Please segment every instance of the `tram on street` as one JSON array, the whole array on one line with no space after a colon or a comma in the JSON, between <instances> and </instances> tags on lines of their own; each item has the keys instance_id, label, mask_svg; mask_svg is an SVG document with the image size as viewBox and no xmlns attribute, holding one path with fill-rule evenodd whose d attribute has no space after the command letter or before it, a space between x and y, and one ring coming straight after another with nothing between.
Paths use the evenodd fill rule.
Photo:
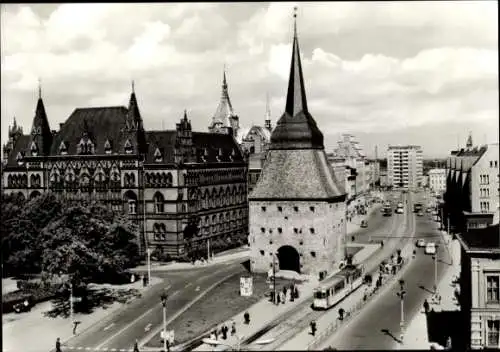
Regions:
<instances>
[{"instance_id":1,"label":"tram on street","mask_svg":"<svg viewBox=\"0 0 500 352\"><path fill-rule=\"evenodd\" d=\"M334 306L363 284L363 268L358 266L348 266L331 278L321 283L314 291L313 302L312 309L325 310Z\"/></svg>"}]
</instances>

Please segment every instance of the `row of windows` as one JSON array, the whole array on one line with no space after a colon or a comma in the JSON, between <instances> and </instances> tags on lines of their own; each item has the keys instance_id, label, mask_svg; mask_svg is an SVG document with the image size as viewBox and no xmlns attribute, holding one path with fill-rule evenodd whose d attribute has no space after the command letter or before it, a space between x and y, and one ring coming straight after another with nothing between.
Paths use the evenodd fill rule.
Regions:
<instances>
[{"instance_id":1,"label":"row of windows","mask_svg":"<svg viewBox=\"0 0 500 352\"><path fill-rule=\"evenodd\" d=\"M214 188L211 193L207 188L204 193L198 192L191 195L200 200L202 209L206 209L217 208L217 207L224 206L241 203L246 200L246 192L245 188L241 185L238 186L226 187L225 191L221 186L218 190Z\"/></svg>"},{"instance_id":2,"label":"row of windows","mask_svg":"<svg viewBox=\"0 0 500 352\"><path fill-rule=\"evenodd\" d=\"M145 176L145 186L148 187L158 187L156 186L165 187L171 187L173 184L173 177L171 173L167 173L146 173Z\"/></svg>"},{"instance_id":3,"label":"row of windows","mask_svg":"<svg viewBox=\"0 0 500 352\"><path fill-rule=\"evenodd\" d=\"M90 139L86 140L82 138L77 146L77 153L82 155L95 154L95 146ZM59 153L62 155L67 155L68 148L67 147L66 142L62 141L59 147ZM126 153L131 154L133 150L131 142L128 140L125 141L124 148ZM112 150L110 141L106 140L104 145L104 149L106 154L111 154ZM32 154L36 156L33 152L38 152L38 147L32 142L31 149Z\"/></svg>"},{"instance_id":4,"label":"row of windows","mask_svg":"<svg viewBox=\"0 0 500 352\"><path fill-rule=\"evenodd\" d=\"M28 179L27 175L9 175L7 178L7 185L8 187L17 188L24 188L29 187L27 183ZM31 175L30 178L30 183L31 187L40 187L41 185L41 176L37 174L38 175Z\"/></svg>"},{"instance_id":5,"label":"row of windows","mask_svg":"<svg viewBox=\"0 0 500 352\"><path fill-rule=\"evenodd\" d=\"M499 276L493 275L495 276L487 276L487 303L491 303L496 304L500 303L500 276Z\"/></svg>"},{"instance_id":6,"label":"row of windows","mask_svg":"<svg viewBox=\"0 0 500 352\"><path fill-rule=\"evenodd\" d=\"M481 201L483 202L480 202L480 209L482 212L486 212L490 210L489 202L485 201Z\"/></svg>"},{"instance_id":7,"label":"row of windows","mask_svg":"<svg viewBox=\"0 0 500 352\"><path fill-rule=\"evenodd\" d=\"M498 167L498 161L494 160L496 161L490 161L490 167L496 167L494 168Z\"/></svg>"},{"instance_id":8,"label":"row of windows","mask_svg":"<svg viewBox=\"0 0 500 352\"><path fill-rule=\"evenodd\" d=\"M283 207L281 206L277 206L277 210L280 212L283 212ZM315 207L314 206L310 206L309 209L309 211L313 212L315 211ZM294 206L293 209L295 212L299 212L299 208L298 206ZM264 212L268 211L266 206L262 206L261 209Z\"/></svg>"},{"instance_id":9,"label":"row of windows","mask_svg":"<svg viewBox=\"0 0 500 352\"><path fill-rule=\"evenodd\" d=\"M488 197L490 196L490 192L489 188L481 188L480 191L480 197Z\"/></svg>"},{"instance_id":10,"label":"row of windows","mask_svg":"<svg viewBox=\"0 0 500 352\"><path fill-rule=\"evenodd\" d=\"M483 184L488 185L489 183L489 175L480 175L480 184Z\"/></svg>"},{"instance_id":11,"label":"row of windows","mask_svg":"<svg viewBox=\"0 0 500 352\"><path fill-rule=\"evenodd\" d=\"M302 233L302 229L297 228L293 228L294 233L297 234ZM283 233L283 230L280 226L279 228L278 226L277 231L279 234ZM309 228L309 232L312 234L315 234L315 229L313 228ZM263 227L260 228L262 234L266 233L266 229ZM269 229L269 233L272 234L273 232L273 230L271 229Z\"/></svg>"},{"instance_id":12,"label":"row of windows","mask_svg":"<svg viewBox=\"0 0 500 352\"><path fill-rule=\"evenodd\" d=\"M198 233L199 236L204 235L206 235L210 233L216 233L218 232L231 230L240 226L244 224L242 219L236 219L238 220L233 220L221 223L215 224L213 224L209 226L205 225L204 227L200 228L200 230Z\"/></svg>"},{"instance_id":13,"label":"row of windows","mask_svg":"<svg viewBox=\"0 0 500 352\"><path fill-rule=\"evenodd\" d=\"M315 258L316 257L316 253L315 251L311 251L310 253L311 257ZM265 251L264 250L260 250L260 254L263 256L265 255ZM298 254L300 255L298 256L303 257L303 254L301 253ZM270 253L268 254L272 256L273 254L272 252L268 252Z\"/></svg>"}]
</instances>

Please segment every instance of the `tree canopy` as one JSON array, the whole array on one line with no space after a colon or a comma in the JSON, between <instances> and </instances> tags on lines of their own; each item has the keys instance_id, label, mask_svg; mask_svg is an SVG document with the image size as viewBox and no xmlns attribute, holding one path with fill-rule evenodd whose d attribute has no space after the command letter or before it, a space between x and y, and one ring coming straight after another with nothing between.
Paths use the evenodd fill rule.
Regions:
<instances>
[{"instance_id":1,"label":"tree canopy","mask_svg":"<svg viewBox=\"0 0 500 352\"><path fill-rule=\"evenodd\" d=\"M4 272L10 275L33 273L42 273L49 277L55 275L68 274L76 281L91 282L109 282L113 276L127 268L136 265L139 260L137 240L137 227L122 216L97 203L81 202L77 205L68 202L50 193L46 193L28 202L24 202L17 196L5 196L2 205L2 222L1 235Z\"/></svg>"}]
</instances>

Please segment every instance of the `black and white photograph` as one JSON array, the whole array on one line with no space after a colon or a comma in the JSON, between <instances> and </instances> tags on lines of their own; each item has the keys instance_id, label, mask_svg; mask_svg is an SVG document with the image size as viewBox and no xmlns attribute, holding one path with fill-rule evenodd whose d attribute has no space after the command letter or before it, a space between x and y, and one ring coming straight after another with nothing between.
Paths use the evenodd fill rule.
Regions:
<instances>
[{"instance_id":1,"label":"black and white photograph","mask_svg":"<svg viewBox=\"0 0 500 352\"><path fill-rule=\"evenodd\" d=\"M496 350L500 349L500 213L498 0L446 1L55 3L4 3L0 5L1 109L1 193L2 352L116 352L409 350Z\"/></svg>"}]
</instances>

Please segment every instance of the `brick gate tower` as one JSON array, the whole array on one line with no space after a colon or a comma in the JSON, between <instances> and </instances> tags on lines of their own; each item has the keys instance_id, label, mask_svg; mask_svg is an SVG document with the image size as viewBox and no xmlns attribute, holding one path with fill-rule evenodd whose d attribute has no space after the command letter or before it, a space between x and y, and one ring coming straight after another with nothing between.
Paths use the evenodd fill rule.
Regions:
<instances>
[{"instance_id":1,"label":"brick gate tower","mask_svg":"<svg viewBox=\"0 0 500 352\"><path fill-rule=\"evenodd\" d=\"M276 261L276 270L292 270L299 273L317 276L322 271L331 272L344 257L346 196L344 188L336 178L333 170L328 162L324 149L323 135L308 110L301 64L299 46L295 18L292 57L285 110L272 133L271 143L261 175L249 198L249 241L251 249L251 268L253 272L268 272Z\"/></svg>"}]
</instances>

